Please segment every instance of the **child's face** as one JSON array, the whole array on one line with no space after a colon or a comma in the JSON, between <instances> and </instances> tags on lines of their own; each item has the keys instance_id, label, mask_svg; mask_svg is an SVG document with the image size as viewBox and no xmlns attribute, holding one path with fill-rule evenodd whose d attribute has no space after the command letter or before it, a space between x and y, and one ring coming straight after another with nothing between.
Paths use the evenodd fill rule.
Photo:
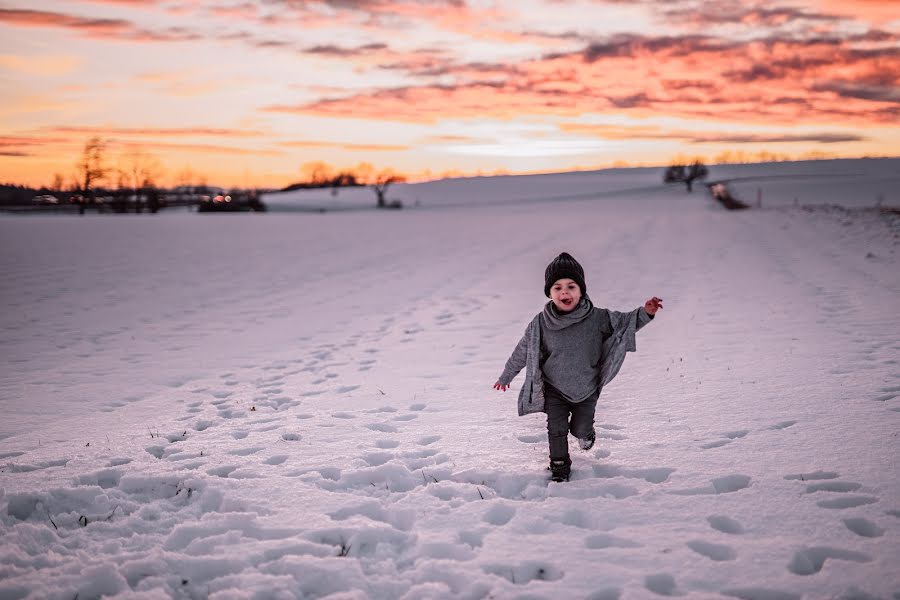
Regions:
<instances>
[{"instance_id":1,"label":"child's face","mask_svg":"<svg viewBox=\"0 0 900 600\"><path fill-rule=\"evenodd\" d=\"M560 279L553 284L550 289L551 300L559 311L564 312L568 312L574 309L578 304L582 296L580 288L574 280L570 279Z\"/></svg>"}]
</instances>

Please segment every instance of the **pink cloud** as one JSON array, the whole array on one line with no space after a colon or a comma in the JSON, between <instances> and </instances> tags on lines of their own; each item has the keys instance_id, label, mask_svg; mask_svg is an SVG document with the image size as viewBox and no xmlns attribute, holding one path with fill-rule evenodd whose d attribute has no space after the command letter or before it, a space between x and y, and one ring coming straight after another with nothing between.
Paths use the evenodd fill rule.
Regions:
<instances>
[{"instance_id":1,"label":"pink cloud","mask_svg":"<svg viewBox=\"0 0 900 600\"><path fill-rule=\"evenodd\" d=\"M457 83L437 85L430 84L378 90L302 104L268 106L265 111L419 122L432 122L452 118L508 118L524 114L570 116L592 113L622 113L637 117L664 115L758 122L892 124L900 117L900 104L895 91L900 85L900 49L896 46L864 50L841 38L804 40L777 37L740 43L706 36L652 38L632 35L615 37L589 45L579 52L559 53L512 65L439 65L442 74L455 76Z\"/></svg>"},{"instance_id":2,"label":"pink cloud","mask_svg":"<svg viewBox=\"0 0 900 600\"><path fill-rule=\"evenodd\" d=\"M157 30L141 29L128 20L84 17L49 11L14 9L0 9L0 23L29 27L46 27L68 29L90 38L147 42L178 41L187 41L201 39L201 35L180 27L173 27Z\"/></svg>"}]
</instances>

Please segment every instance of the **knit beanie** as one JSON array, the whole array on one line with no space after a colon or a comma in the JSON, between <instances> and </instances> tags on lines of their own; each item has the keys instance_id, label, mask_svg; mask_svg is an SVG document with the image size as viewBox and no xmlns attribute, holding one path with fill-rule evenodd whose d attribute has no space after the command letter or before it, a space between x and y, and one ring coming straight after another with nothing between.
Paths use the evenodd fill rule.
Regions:
<instances>
[{"instance_id":1,"label":"knit beanie","mask_svg":"<svg viewBox=\"0 0 900 600\"><path fill-rule=\"evenodd\" d=\"M583 269L576 259L565 251L550 262L545 271L545 284L544 288L545 296L550 297L550 290L554 283L561 279L571 279L579 285L582 295L586 294L586 288Z\"/></svg>"}]
</instances>

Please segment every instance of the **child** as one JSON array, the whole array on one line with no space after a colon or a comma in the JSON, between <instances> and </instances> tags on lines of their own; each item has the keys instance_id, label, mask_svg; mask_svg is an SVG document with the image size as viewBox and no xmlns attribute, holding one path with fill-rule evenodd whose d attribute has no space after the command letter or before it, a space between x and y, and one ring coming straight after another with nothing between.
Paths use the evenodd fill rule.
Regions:
<instances>
[{"instance_id":1,"label":"child","mask_svg":"<svg viewBox=\"0 0 900 600\"><path fill-rule=\"evenodd\" d=\"M568 432L577 437L582 450L589 450L595 442L594 417L597 401L603 386L613 379L624 361L626 352L636 351L635 332L651 321L662 306L662 299L653 296L641 308L625 313L594 307L586 292L583 268L572 256L564 252L554 259L545 270L545 295L551 299L529 325L493 388L505 392L514 377L525 367L526 377L518 399L518 415L542 412L547 413L547 422L552 480L558 482L569 480L571 464L568 448Z\"/></svg>"}]
</instances>

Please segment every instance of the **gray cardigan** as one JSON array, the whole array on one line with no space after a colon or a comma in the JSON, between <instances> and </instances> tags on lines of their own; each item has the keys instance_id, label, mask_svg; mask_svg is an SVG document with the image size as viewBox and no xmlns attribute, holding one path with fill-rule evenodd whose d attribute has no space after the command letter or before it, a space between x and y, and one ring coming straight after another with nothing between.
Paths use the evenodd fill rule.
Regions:
<instances>
[{"instance_id":1,"label":"gray cardigan","mask_svg":"<svg viewBox=\"0 0 900 600\"><path fill-rule=\"evenodd\" d=\"M498 382L507 386L522 369L526 369L525 380L518 398L518 412L519 416L544 411L544 398L543 379L540 362L541 332L541 312L529 324L524 334L508 360ZM613 332L611 336L602 341L600 368L600 390L614 378L619 371L627 353L636 351L636 332L653 319L642 307L626 313L594 307L594 311L607 311Z\"/></svg>"}]
</instances>

